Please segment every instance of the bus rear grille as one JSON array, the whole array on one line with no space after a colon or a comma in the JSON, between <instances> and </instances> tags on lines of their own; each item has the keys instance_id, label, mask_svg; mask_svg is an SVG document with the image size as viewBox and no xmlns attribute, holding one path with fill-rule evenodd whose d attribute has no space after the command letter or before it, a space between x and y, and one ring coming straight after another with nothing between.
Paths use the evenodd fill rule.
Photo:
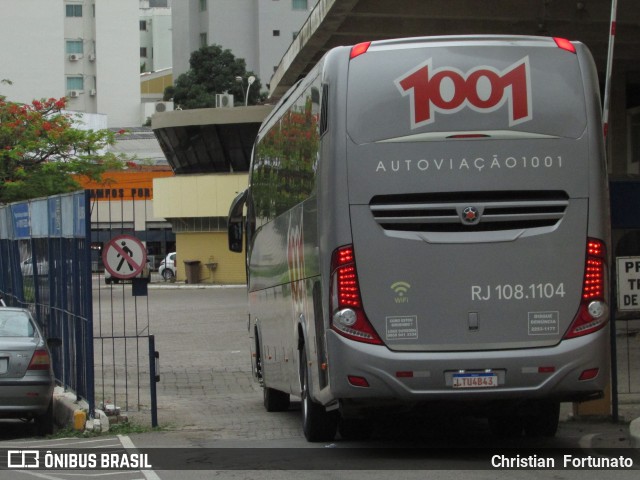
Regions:
<instances>
[{"instance_id":1,"label":"bus rear grille","mask_svg":"<svg viewBox=\"0 0 640 480\"><path fill-rule=\"evenodd\" d=\"M568 205L568 197L565 192L479 192L471 193L421 194L387 195L374 197L369 206L377 223L385 230L425 232L467 232L516 230L554 226L561 220Z\"/></svg>"}]
</instances>

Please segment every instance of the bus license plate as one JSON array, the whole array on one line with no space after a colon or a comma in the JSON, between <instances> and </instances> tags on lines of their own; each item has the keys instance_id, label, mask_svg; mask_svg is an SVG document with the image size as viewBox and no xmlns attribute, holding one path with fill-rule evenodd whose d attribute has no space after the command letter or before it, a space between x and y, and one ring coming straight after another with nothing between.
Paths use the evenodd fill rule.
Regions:
<instances>
[{"instance_id":1,"label":"bus license plate","mask_svg":"<svg viewBox=\"0 0 640 480\"><path fill-rule=\"evenodd\" d=\"M7 373L8 367L8 358L0 358L0 374L4 374Z\"/></svg>"},{"instance_id":2,"label":"bus license plate","mask_svg":"<svg viewBox=\"0 0 640 480\"><path fill-rule=\"evenodd\" d=\"M498 387L498 376L494 373L453 373L453 388L481 388Z\"/></svg>"}]
</instances>

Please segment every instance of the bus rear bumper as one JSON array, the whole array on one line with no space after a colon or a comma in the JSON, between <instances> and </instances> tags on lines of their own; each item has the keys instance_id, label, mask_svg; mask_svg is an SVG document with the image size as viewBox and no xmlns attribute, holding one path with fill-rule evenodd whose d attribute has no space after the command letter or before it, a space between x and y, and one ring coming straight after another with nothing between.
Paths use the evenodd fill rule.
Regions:
<instances>
[{"instance_id":1,"label":"bus rear bumper","mask_svg":"<svg viewBox=\"0 0 640 480\"><path fill-rule=\"evenodd\" d=\"M349 340L332 331L327 332L329 386L320 392L316 399L325 405L337 400L362 404L409 404L425 402L452 401L548 400L567 401L580 401L599 397L609 383L609 333L607 326L599 331L585 336L563 341L552 347L507 350L436 352L394 352L383 346L370 345ZM453 378L461 373L496 375L490 383L497 382L497 386L455 387Z\"/></svg>"}]
</instances>

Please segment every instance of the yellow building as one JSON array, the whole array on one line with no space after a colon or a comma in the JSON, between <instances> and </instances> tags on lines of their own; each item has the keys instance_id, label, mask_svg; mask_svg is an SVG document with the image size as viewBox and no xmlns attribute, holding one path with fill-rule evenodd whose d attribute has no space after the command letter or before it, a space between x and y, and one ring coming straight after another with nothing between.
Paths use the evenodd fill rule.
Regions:
<instances>
[{"instance_id":1,"label":"yellow building","mask_svg":"<svg viewBox=\"0 0 640 480\"><path fill-rule=\"evenodd\" d=\"M175 177L157 178L153 181L154 194L153 205L154 215L165 219L170 222L176 237L177 267L177 281L186 281L189 273L196 276L190 280L197 283L234 284L246 283L245 256L228 251L227 218L231 202L238 193L246 189L252 147L261 123L271 110L272 106L254 106L250 107L218 108L176 111L157 114L152 117L152 127L174 172Z\"/></svg>"}]
</instances>

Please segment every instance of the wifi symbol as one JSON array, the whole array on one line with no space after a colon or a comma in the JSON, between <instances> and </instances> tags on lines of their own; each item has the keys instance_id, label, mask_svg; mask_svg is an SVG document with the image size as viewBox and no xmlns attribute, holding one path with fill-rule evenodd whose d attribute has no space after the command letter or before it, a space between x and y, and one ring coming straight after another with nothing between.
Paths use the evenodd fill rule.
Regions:
<instances>
[{"instance_id":1,"label":"wifi symbol","mask_svg":"<svg viewBox=\"0 0 640 480\"><path fill-rule=\"evenodd\" d=\"M411 287L409 283L401 281L392 283L391 288L398 296L403 297L408 291Z\"/></svg>"}]
</instances>

